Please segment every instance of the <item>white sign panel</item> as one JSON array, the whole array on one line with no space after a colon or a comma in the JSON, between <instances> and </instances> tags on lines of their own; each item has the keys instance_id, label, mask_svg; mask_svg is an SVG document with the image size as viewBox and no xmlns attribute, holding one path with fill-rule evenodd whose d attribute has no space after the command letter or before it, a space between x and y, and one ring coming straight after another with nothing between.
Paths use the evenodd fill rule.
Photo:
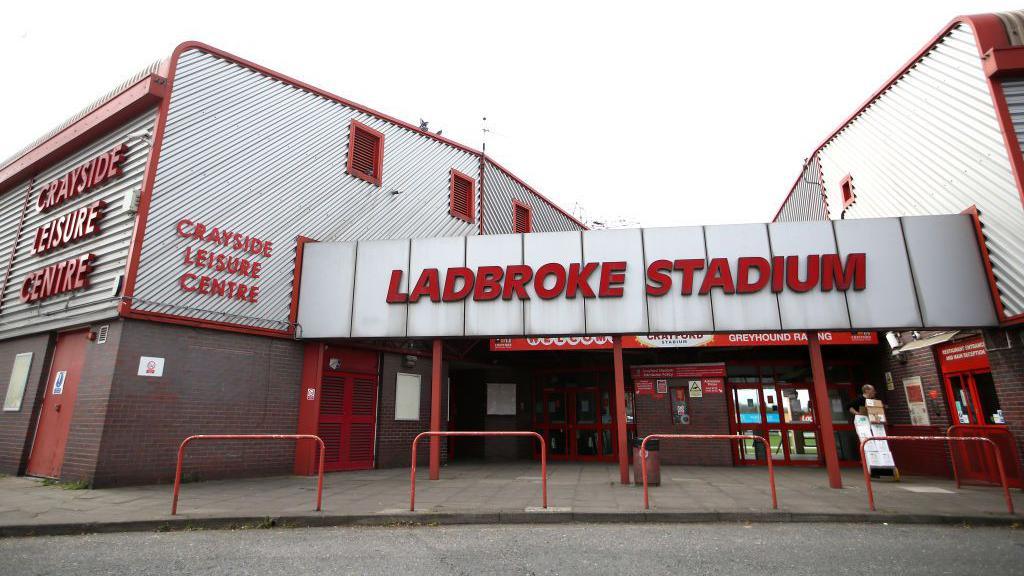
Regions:
<instances>
[{"instance_id":1,"label":"white sign panel","mask_svg":"<svg viewBox=\"0 0 1024 576\"><path fill-rule=\"evenodd\" d=\"M516 415L516 385L513 383L487 383L487 415Z\"/></svg>"},{"instance_id":2,"label":"white sign panel","mask_svg":"<svg viewBox=\"0 0 1024 576\"><path fill-rule=\"evenodd\" d=\"M790 223L519 234L481 237L310 244L303 260L299 305L300 336L307 338L493 337L768 331L916 329L984 327L998 323L970 215L953 215Z\"/></svg>"},{"instance_id":3,"label":"white sign panel","mask_svg":"<svg viewBox=\"0 0 1024 576\"><path fill-rule=\"evenodd\" d=\"M54 381L52 391L52 395L62 395L65 382L66 381L67 373L66 371L59 371L56 375Z\"/></svg>"},{"instance_id":4,"label":"white sign panel","mask_svg":"<svg viewBox=\"0 0 1024 576\"><path fill-rule=\"evenodd\" d=\"M160 357L155 357L141 356L139 361L138 374L140 376L151 377L162 377L164 369L164 363L165 359Z\"/></svg>"}]
</instances>

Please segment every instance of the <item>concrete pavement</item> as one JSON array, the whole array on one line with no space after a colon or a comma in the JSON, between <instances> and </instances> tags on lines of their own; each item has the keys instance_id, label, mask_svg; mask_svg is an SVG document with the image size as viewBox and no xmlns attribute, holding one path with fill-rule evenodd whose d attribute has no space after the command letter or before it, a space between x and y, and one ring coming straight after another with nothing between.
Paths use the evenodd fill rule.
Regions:
<instances>
[{"instance_id":1,"label":"concrete pavement","mask_svg":"<svg viewBox=\"0 0 1024 576\"><path fill-rule=\"evenodd\" d=\"M779 511L771 510L766 468L663 467L661 486L651 488L651 511L644 512L640 487L619 484L617 466L593 463L557 463L549 466L549 511L539 510L542 495L538 463L525 461L510 463L462 464L443 467L440 481L429 481L423 468L417 478L417 512L409 512L409 469L392 469L328 474L325 481L323 512L314 512L316 478L290 476L191 483L182 485L178 516L170 516L171 485L141 486L93 490L66 490L29 477L0 477L0 535L45 534L235 525L258 522L267 516L294 525L387 524L398 522L448 523L605 521L798 520L926 522L1014 523L1022 516L1008 516L1000 488L966 486L958 491L950 480L912 476L899 483L881 479L874 483L878 513L869 513L862 475L858 469L844 470L844 490L829 489L824 469L782 468L777 470ZM1016 507L1024 512L1024 493L1013 490Z\"/></svg>"}]
</instances>

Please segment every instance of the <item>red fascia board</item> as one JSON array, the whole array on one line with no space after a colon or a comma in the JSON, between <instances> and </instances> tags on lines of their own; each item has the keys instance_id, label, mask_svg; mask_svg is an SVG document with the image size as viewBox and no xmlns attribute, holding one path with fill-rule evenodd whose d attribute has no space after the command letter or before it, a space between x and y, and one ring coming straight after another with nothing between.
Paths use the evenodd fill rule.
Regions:
<instances>
[{"instance_id":1,"label":"red fascia board","mask_svg":"<svg viewBox=\"0 0 1024 576\"><path fill-rule=\"evenodd\" d=\"M303 236L297 236L296 253L294 261L293 278L293 285L291 299L289 318L290 327L289 331L294 334L296 329L298 314L300 289L304 250L306 243L316 243L317 240Z\"/></svg>"},{"instance_id":2,"label":"red fascia board","mask_svg":"<svg viewBox=\"0 0 1024 576\"><path fill-rule=\"evenodd\" d=\"M984 234L976 205L973 205L960 213L971 216L979 249L986 275L986 279L989 286L993 304L997 312L997 316L1001 321L1005 321L1007 317L1001 301L1000 295L986 243Z\"/></svg>"},{"instance_id":3,"label":"red fascia board","mask_svg":"<svg viewBox=\"0 0 1024 576\"><path fill-rule=\"evenodd\" d=\"M983 55L983 65L985 73L989 78L1014 75L1020 75L1024 74L1024 46L1013 46L1015 47L991 49Z\"/></svg>"},{"instance_id":4,"label":"red fascia board","mask_svg":"<svg viewBox=\"0 0 1024 576\"><path fill-rule=\"evenodd\" d=\"M0 193L5 192L29 175L43 170L82 148L98 136L122 124L127 120L159 102L165 96L165 79L151 74L120 93L55 135L26 153L0 171Z\"/></svg>"},{"instance_id":5,"label":"red fascia board","mask_svg":"<svg viewBox=\"0 0 1024 576\"><path fill-rule=\"evenodd\" d=\"M581 227L584 231L590 228L556 204L530 186L503 166L488 157L486 161L499 170L536 196L541 200Z\"/></svg>"},{"instance_id":6,"label":"red fascia board","mask_svg":"<svg viewBox=\"0 0 1024 576\"><path fill-rule=\"evenodd\" d=\"M191 327L219 330L260 336L293 339L294 335L291 330L279 330L255 327L241 324L219 321L205 320L171 314L128 309L121 311L121 317L131 319L159 322Z\"/></svg>"},{"instance_id":7,"label":"red fascia board","mask_svg":"<svg viewBox=\"0 0 1024 576\"><path fill-rule=\"evenodd\" d=\"M989 50L1007 48L1009 44L1002 23L995 14L961 15L951 21L913 56L877 90L866 100L817 146L808 158L812 159L836 136L880 97L932 49L954 28L962 23L970 26L974 34L979 53L982 59ZM799 182L799 176L775 214L773 221L777 219L785 204L791 196Z\"/></svg>"}]
</instances>

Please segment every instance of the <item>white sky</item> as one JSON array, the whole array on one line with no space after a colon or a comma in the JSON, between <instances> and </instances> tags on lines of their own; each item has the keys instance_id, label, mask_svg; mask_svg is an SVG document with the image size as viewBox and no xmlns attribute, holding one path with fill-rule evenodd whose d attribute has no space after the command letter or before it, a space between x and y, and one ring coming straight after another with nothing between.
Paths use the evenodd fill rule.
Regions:
<instances>
[{"instance_id":1,"label":"white sky","mask_svg":"<svg viewBox=\"0 0 1024 576\"><path fill-rule=\"evenodd\" d=\"M6 158L154 60L166 57L183 40L199 40L415 124L422 117L453 139L479 149L483 115L488 116L488 154L565 208L581 205L590 219L657 225L769 221L814 147L955 15L1016 9L1014 2L992 0L738 2L503 2L324 2L227 3L179 1L154 3L22 2L6 4L0 26L0 158Z\"/></svg>"}]
</instances>

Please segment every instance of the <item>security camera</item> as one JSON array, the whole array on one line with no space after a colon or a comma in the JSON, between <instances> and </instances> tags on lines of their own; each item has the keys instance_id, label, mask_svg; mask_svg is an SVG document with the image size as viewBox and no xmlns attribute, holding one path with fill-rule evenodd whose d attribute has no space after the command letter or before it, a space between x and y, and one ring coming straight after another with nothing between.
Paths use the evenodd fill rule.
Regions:
<instances>
[{"instance_id":1,"label":"security camera","mask_svg":"<svg viewBox=\"0 0 1024 576\"><path fill-rule=\"evenodd\" d=\"M885 334L886 340L891 349L895 350L897 348L901 345L901 341L899 336L895 331L890 331Z\"/></svg>"}]
</instances>

